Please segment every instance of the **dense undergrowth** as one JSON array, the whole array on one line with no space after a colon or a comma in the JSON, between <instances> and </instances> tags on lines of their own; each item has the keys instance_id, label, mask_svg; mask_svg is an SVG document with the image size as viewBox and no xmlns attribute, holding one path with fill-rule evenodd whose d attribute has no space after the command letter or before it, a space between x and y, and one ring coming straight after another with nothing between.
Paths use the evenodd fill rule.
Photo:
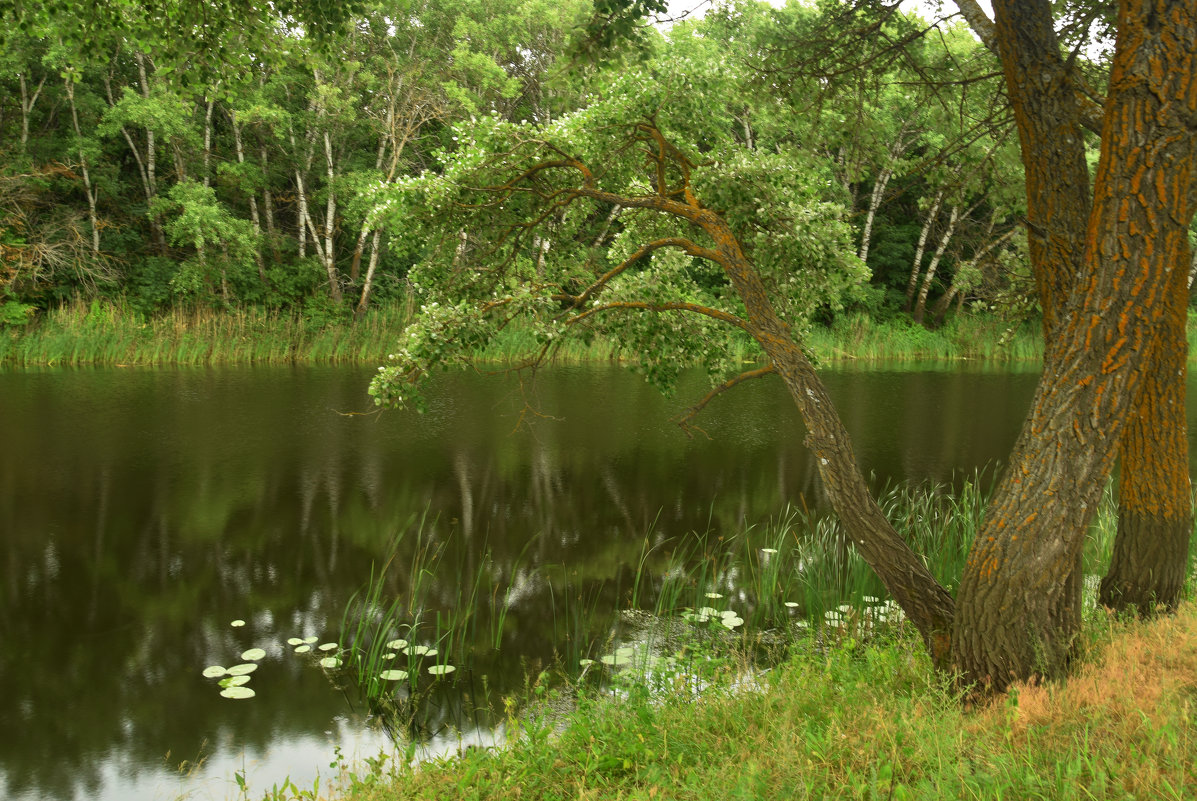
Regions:
<instances>
[{"instance_id":1,"label":"dense undergrowth","mask_svg":"<svg viewBox=\"0 0 1197 801\"><path fill-rule=\"evenodd\" d=\"M298 313L243 306L222 311L178 309L148 316L123 303L78 300L50 310L28 325L0 327L0 363L14 366L155 365L196 365L382 363L412 315L412 310L401 304L379 305L358 319L320 305ZM1034 363L1042 359L1042 340L1037 325L1029 323L1014 325L990 316L961 316L933 331L899 316L880 322L863 315L845 315L829 326L814 326L806 342L820 361L979 361ZM636 355L621 349L618 342L597 340L590 343L568 342L554 355L559 362L632 361ZM532 333L513 325L485 350L472 356L485 361L514 361L537 350ZM751 358L754 352L745 342L744 358Z\"/></svg>"}]
</instances>

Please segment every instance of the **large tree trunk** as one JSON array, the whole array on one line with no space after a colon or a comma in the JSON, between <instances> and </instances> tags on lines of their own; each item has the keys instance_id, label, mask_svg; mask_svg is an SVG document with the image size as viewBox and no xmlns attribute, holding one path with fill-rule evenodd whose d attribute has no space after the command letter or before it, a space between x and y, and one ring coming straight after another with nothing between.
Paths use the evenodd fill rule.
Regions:
<instances>
[{"instance_id":1,"label":"large tree trunk","mask_svg":"<svg viewBox=\"0 0 1197 801\"><path fill-rule=\"evenodd\" d=\"M1193 212L1189 201L1193 162L1191 121L1197 113L1194 75L1197 3L1162 0L1124 0L1120 8L1118 37L1103 128L1102 148L1081 271L1068 305L1055 309L1055 336L1047 355L1045 370L1009 469L996 493L967 562L958 595L952 652L964 681L1001 690L1012 680L1059 673L1065 665L1075 631L1067 622L1075 603L1065 590L1116 452L1123 422L1144 384L1161 319L1178 311L1168 300L1170 270L1188 262L1187 228ZM1030 202L1034 172L1046 177L1041 151L1026 148L1027 93L1043 82L1052 83L1051 54L1025 51L1052 21L1047 0L998 0L996 24L1008 85L1023 139ZM1075 115L1064 110L1053 120L1075 131ZM1037 247L1070 247L1049 237Z\"/></svg>"},{"instance_id":2,"label":"large tree trunk","mask_svg":"<svg viewBox=\"0 0 1197 801\"><path fill-rule=\"evenodd\" d=\"M684 219L702 229L715 244L713 250L685 242L686 253L719 263L744 305L749 320L738 323L756 340L787 387L809 430L805 442L815 457L826 492L844 528L863 559L874 570L922 636L937 665L947 666L954 600L888 520L872 496L857 463L849 437L821 380L784 321L777 316L759 274L740 246L728 223L717 213L692 200L684 203L661 195L635 198L617 195L586 186L576 191L577 195L628 208L648 208Z\"/></svg>"},{"instance_id":3,"label":"large tree trunk","mask_svg":"<svg viewBox=\"0 0 1197 801\"><path fill-rule=\"evenodd\" d=\"M1026 3L1003 4L995 28L1010 101L1018 129L1026 182L1028 250L1042 308L1045 353L1049 353L1058 336L1059 323L1076 279L1082 270L1087 228L1092 204L1077 95L1061 57L1050 5L1042 0ZM1051 606L1052 622L1061 641L1070 641L1080 631L1083 583L1082 552L1077 548L1068 571L1059 575L1063 595Z\"/></svg>"},{"instance_id":4,"label":"large tree trunk","mask_svg":"<svg viewBox=\"0 0 1197 801\"><path fill-rule=\"evenodd\" d=\"M1139 393L1138 402L1128 418L1121 445L1121 476L1119 484L1118 527L1110 566L1100 585L1100 602L1110 607L1149 616L1158 606L1171 611L1177 607L1184 582L1193 525L1185 403L1187 348L1184 325L1188 295L1186 269L1175 268L1167 301L1169 305Z\"/></svg>"},{"instance_id":5,"label":"large tree trunk","mask_svg":"<svg viewBox=\"0 0 1197 801\"><path fill-rule=\"evenodd\" d=\"M863 479L848 435L821 380L788 329L772 308L761 280L722 221L704 211L699 222L716 243L720 261L746 307L753 335L782 379L800 411L808 431L805 443L814 455L827 494L853 544L918 629L938 665L946 664L953 611L952 599L884 515Z\"/></svg>"}]
</instances>

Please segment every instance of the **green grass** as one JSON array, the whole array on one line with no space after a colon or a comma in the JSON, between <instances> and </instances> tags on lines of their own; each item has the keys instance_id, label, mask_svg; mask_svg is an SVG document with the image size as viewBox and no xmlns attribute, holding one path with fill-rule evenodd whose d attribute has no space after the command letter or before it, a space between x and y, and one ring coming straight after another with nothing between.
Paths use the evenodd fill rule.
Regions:
<instances>
[{"instance_id":1,"label":"green grass","mask_svg":"<svg viewBox=\"0 0 1197 801\"><path fill-rule=\"evenodd\" d=\"M402 330L407 318L402 307L379 307L360 320L325 325L301 315L249 307L219 312L175 310L149 318L126 306L103 301L75 302L53 309L27 329L0 331L0 362L21 366L44 365L185 365L382 362L397 330Z\"/></svg>"},{"instance_id":2,"label":"green grass","mask_svg":"<svg viewBox=\"0 0 1197 801\"><path fill-rule=\"evenodd\" d=\"M138 365L212 365L310 363L382 363L397 337L411 319L411 308L401 303L372 308L361 320L319 312L274 311L256 307L239 307L221 311L176 309L147 316L120 301L78 299L49 310L27 327L0 329L0 363L19 366ZM934 332L897 320L879 324L862 316L847 316L830 328L815 327L808 339L812 350L824 361L936 360L949 361L968 359L1002 362L1032 362L1042 357L1039 335L1033 325L1011 330L995 319L963 317ZM480 361L511 363L536 352L536 342L529 329L512 324L485 348L471 356ZM631 361L636 356L622 351L617 342L598 340L588 343L567 341L553 356L560 363ZM747 344L738 359L752 362L760 355Z\"/></svg>"},{"instance_id":3,"label":"green grass","mask_svg":"<svg viewBox=\"0 0 1197 801\"><path fill-rule=\"evenodd\" d=\"M808 345L820 360L826 362L853 361L871 362L892 361L972 361L1018 363L1037 363L1043 359L1042 333L1038 325L1033 323L1011 324L990 316L956 316L941 328L932 331L901 316L880 323L864 315L844 315L828 327L815 327L808 337Z\"/></svg>"},{"instance_id":4,"label":"green grass","mask_svg":"<svg viewBox=\"0 0 1197 801\"><path fill-rule=\"evenodd\" d=\"M50 310L26 328L0 328L0 363L21 366L62 365L202 365L310 363L382 363L413 313L405 303L374 307L361 319L243 307L222 311L177 309L148 317L119 301L78 299ZM1043 350L1040 327L1034 322L1012 325L989 315L961 315L932 331L901 317L878 322L865 315L848 313L829 326L813 326L805 343L823 363L936 362L966 362L1034 365L1042 360ZM512 363L537 350L531 330L514 324L472 358L485 362ZM597 340L589 343L567 341L552 357L559 363L634 361L635 355L622 351L617 342ZM759 352L747 345L736 357L741 361L759 360ZM1189 316L1189 341L1197 341L1197 316Z\"/></svg>"},{"instance_id":5,"label":"green grass","mask_svg":"<svg viewBox=\"0 0 1197 801\"><path fill-rule=\"evenodd\" d=\"M850 640L828 648L807 647L759 679L756 687L733 686L734 670L723 671L699 696L628 693L618 698L582 699L563 727L551 718L527 718L511 725L518 734L504 749L466 751L458 757L411 767L375 761L367 774L343 773L340 788L320 797L354 801L405 799L888 799L1050 799L1188 799L1197 795L1197 738L1192 725L1197 654L1197 607L1189 602L1173 617L1146 623L1123 622L1092 612L1077 668L1067 681L1018 687L985 708L965 708L948 683L935 675L919 642L907 633L868 643ZM310 798L316 795L294 791L273 798Z\"/></svg>"},{"instance_id":6,"label":"green grass","mask_svg":"<svg viewBox=\"0 0 1197 801\"><path fill-rule=\"evenodd\" d=\"M1190 725L1197 693L1197 605L1186 601L1177 616L1146 623L1119 621L1089 602L1075 669L1066 681L1019 687L986 707L967 708L947 678L934 672L918 634L900 620L868 623L870 581L831 524L811 530L812 517L792 511L769 524L727 539L695 537L662 560L653 548L645 548L629 602L659 620L677 619L706 603L746 610L747 625L728 633L715 622L694 626L666 658L640 659L645 640L637 639L632 664L617 671L595 664L582 673L560 666L568 681L553 685L545 672L529 677L522 697L506 698L508 743L500 749L466 751L453 758L415 764L409 748L395 760L376 758L361 767L339 762L335 781L320 793L287 786L266 798L378 801L385 799L1005 799L1185 799L1197 794L1197 739ZM883 493L885 509L900 527L918 526L918 547L955 538L930 565L944 581L954 576L980 520L988 485L975 477L956 489L895 487ZM1089 570L1107 558L1116 509L1107 493L1085 549ZM795 625L796 610L760 600L789 597L805 582L808 625ZM819 610L847 598L853 610L842 620L824 620ZM614 655L618 638L600 644ZM708 600L707 592L722 590L722 600ZM653 673L638 672L647 661Z\"/></svg>"}]
</instances>

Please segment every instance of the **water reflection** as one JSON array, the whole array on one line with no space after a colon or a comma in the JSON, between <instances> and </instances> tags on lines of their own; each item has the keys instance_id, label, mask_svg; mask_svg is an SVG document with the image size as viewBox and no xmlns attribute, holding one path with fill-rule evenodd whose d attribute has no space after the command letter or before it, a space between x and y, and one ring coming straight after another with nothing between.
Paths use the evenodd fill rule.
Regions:
<instances>
[{"instance_id":1,"label":"water reflection","mask_svg":"<svg viewBox=\"0 0 1197 801\"><path fill-rule=\"evenodd\" d=\"M522 683L525 668L553 660L565 610L553 610L567 584L576 606L611 610L623 604L642 545L709 528L729 531L776 514L785 503L819 504L818 484L797 414L778 382L758 381L712 403L699 422L709 435L688 440L668 419L703 391L691 382L670 402L621 369L545 370L531 391L507 377L465 373L441 376L430 395L429 414L368 414L368 370L312 369L30 371L0 373L0 687L0 795L14 799L137 798L172 783L183 759L224 766L238 754L278 755L282 743L336 741L333 722L347 714L346 698L321 673L277 648L253 680L259 695L249 703L222 700L199 670L249 648L304 634L335 636L346 600L386 555L397 530L425 513L449 563L469 576L481 570L514 584L501 647L481 662L492 693ZM833 372L827 379L865 467L881 481L907 478L943 481L1006 456L1025 411L1035 375L954 372ZM261 758L297 778L323 761L303 750L299 765ZM433 587L432 605L457 603L460 587L447 580ZM489 604L478 612L484 626L496 612ZM243 630L228 627L234 617L250 621ZM393 577L390 591L403 593L402 577Z\"/></svg>"}]
</instances>

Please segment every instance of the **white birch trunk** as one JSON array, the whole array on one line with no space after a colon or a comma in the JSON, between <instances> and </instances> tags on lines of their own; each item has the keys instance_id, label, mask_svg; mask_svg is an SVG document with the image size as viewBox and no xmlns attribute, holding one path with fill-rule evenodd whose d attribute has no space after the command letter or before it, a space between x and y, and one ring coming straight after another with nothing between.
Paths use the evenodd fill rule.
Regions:
<instances>
[{"instance_id":1,"label":"white birch trunk","mask_svg":"<svg viewBox=\"0 0 1197 801\"><path fill-rule=\"evenodd\" d=\"M211 143L212 137L212 120L214 105L214 100L208 100L206 108L203 143L203 184L205 188L210 187L210 166L212 151Z\"/></svg>"},{"instance_id":2,"label":"white birch trunk","mask_svg":"<svg viewBox=\"0 0 1197 801\"><path fill-rule=\"evenodd\" d=\"M21 126L20 153L25 154L30 133L30 119L35 105L45 84L46 76L42 77L31 96L29 92L25 72L19 72L18 76L21 96L21 111L22 115Z\"/></svg>"},{"instance_id":3,"label":"white birch trunk","mask_svg":"<svg viewBox=\"0 0 1197 801\"><path fill-rule=\"evenodd\" d=\"M928 236L938 216L945 190L941 188L936 194L920 232L912 264L911 272L905 294L904 310L909 311L912 307L920 276L922 272L922 261Z\"/></svg>"},{"instance_id":4,"label":"white birch trunk","mask_svg":"<svg viewBox=\"0 0 1197 801\"><path fill-rule=\"evenodd\" d=\"M267 278L264 267L264 261L260 246L261 228L260 216L255 192L251 190L247 194L251 218L251 225L255 238L254 255L261 283L266 284ZM241 129L236 117L235 109L229 108L228 113L234 137L235 153L239 166L246 163Z\"/></svg>"},{"instance_id":5,"label":"white birch trunk","mask_svg":"<svg viewBox=\"0 0 1197 801\"><path fill-rule=\"evenodd\" d=\"M74 83L71 76L67 75L64 80L64 85L67 96L74 128L80 161L80 167L86 196L88 204L89 222L91 230L92 253L96 255L100 253L100 245L99 228L96 207L96 192L91 185L87 158L85 150L75 102Z\"/></svg>"},{"instance_id":6,"label":"white birch trunk","mask_svg":"<svg viewBox=\"0 0 1197 801\"><path fill-rule=\"evenodd\" d=\"M979 205L979 201L961 214L959 204L952 205L948 226L941 237L923 280L913 314L915 322L922 324L925 315L927 297L941 259L960 219L967 216Z\"/></svg>"},{"instance_id":7,"label":"white birch trunk","mask_svg":"<svg viewBox=\"0 0 1197 801\"><path fill-rule=\"evenodd\" d=\"M381 229L375 229L373 233L370 256L362 291L355 314L360 317L365 313L372 288L379 258Z\"/></svg>"}]
</instances>

